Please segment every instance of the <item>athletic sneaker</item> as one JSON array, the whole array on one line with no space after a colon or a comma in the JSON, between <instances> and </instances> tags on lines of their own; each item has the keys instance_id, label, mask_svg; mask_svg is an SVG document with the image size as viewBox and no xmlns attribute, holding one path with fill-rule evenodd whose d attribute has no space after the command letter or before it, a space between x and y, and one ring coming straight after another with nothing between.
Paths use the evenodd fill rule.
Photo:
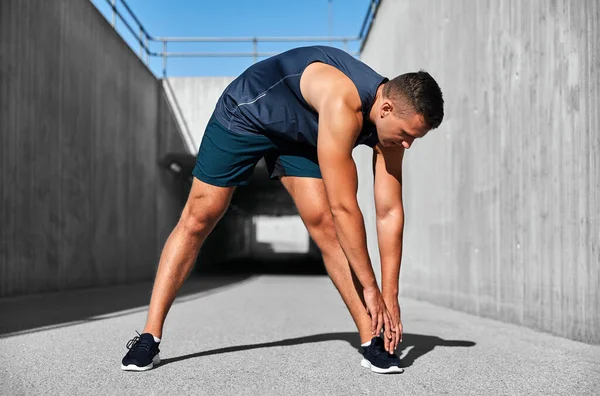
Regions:
<instances>
[{"instance_id":1,"label":"athletic sneaker","mask_svg":"<svg viewBox=\"0 0 600 396\"><path fill-rule=\"evenodd\" d=\"M371 340L370 346L363 347L363 360L361 361L361 365L366 368L370 368L374 373L401 373L404 371L401 365L401 361L396 354L391 354L385 350L384 340L381 337L377 336Z\"/></svg>"},{"instance_id":2,"label":"athletic sneaker","mask_svg":"<svg viewBox=\"0 0 600 396\"><path fill-rule=\"evenodd\" d=\"M128 342L126 346L129 350L123 359L121 368L124 370L133 371L143 371L152 369L156 365L160 363L159 350L159 343L155 342L153 335L149 333L138 334L138 336L136 336Z\"/></svg>"}]
</instances>

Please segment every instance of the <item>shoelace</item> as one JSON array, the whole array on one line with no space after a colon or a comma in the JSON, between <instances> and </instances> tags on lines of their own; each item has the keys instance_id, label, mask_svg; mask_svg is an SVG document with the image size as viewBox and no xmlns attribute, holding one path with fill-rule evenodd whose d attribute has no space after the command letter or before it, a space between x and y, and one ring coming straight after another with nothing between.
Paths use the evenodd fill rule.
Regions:
<instances>
[{"instance_id":1,"label":"shoelace","mask_svg":"<svg viewBox=\"0 0 600 396\"><path fill-rule=\"evenodd\" d=\"M126 344L127 349L132 350L142 350L146 352L150 351L151 346L150 343L146 342L141 342L141 335L136 329L137 336L128 341L127 346Z\"/></svg>"}]
</instances>

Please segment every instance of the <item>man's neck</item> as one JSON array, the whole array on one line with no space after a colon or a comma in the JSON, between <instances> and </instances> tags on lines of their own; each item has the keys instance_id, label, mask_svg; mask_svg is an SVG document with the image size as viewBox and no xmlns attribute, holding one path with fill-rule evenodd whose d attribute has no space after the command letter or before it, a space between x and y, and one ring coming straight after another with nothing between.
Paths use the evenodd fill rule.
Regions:
<instances>
[{"instance_id":1,"label":"man's neck","mask_svg":"<svg viewBox=\"0 0 600 396\"><path fill-rule=\"evenodd\" d=\"M383 90L384 84L381 84L378 88L376 94L375 100L371 108L369 115L369 119L371 123L375 124L375 120L377 119L379 112L379 108L381 107L381 103L383 96Z\"/></svg>"}]
</instances>

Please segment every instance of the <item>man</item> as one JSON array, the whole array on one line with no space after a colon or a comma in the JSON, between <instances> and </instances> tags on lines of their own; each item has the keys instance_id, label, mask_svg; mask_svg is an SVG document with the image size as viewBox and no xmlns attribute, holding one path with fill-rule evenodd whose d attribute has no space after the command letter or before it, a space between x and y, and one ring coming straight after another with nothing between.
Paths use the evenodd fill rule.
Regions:
<instances>
[{"instance_id":1,"label":"man","mask_svg":"<svg viewBox=\"0 0 600 396\"><path fill-rule=\"evenodd\" d=\"M394 352L402 337L402 325L398 300L398 289L404 218L401 189L403 155L413 142L438 126L443 118L443 100L441 91L434 79L426 72L408 73L389 80L342 50L323 46L313 46L294 49L262 61L250 67L227 87L217 103L200 145L191 191L180 219L167 241L161 256L152 293L147 320L143 333L128 342L129 351L122 361L122 370L149 370L159 362L159 344L165 319L179 289L191 270L203 242L226 211L235 187L247 183L257 162L264 156L271 178L278 178L293 198L299 213L311 236L321 251L326 269L347 307L359 331L364 357L361 364L375 372L401 372L400 362ZM360 143L374 148L374 186L383 288L378 287L367 249L364 222L357 201L357 171L351 152Z\"/></svg>"}]
</instances>

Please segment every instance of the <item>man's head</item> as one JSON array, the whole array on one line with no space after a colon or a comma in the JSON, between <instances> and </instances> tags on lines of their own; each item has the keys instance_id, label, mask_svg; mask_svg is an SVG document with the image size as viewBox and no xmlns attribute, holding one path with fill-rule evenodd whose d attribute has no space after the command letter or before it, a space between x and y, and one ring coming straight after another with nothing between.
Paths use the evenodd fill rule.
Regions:
<instances>
[{"instance_id":1,"label":"man's head","mask_svg":"<svg viewBox=\"0 0 600 396\"><path fill-rule=\"evenodd\" d=\"M371 111L371 117L377 128L379 140L383 146L403 145L406 149L410 147L415 138L423 137L429 130L437 128L442 121L444 114L444 102L441 90L435 80L425 71L403 74L385 83L378 92L378 97Z\"/></svg>"}]
</instances>

